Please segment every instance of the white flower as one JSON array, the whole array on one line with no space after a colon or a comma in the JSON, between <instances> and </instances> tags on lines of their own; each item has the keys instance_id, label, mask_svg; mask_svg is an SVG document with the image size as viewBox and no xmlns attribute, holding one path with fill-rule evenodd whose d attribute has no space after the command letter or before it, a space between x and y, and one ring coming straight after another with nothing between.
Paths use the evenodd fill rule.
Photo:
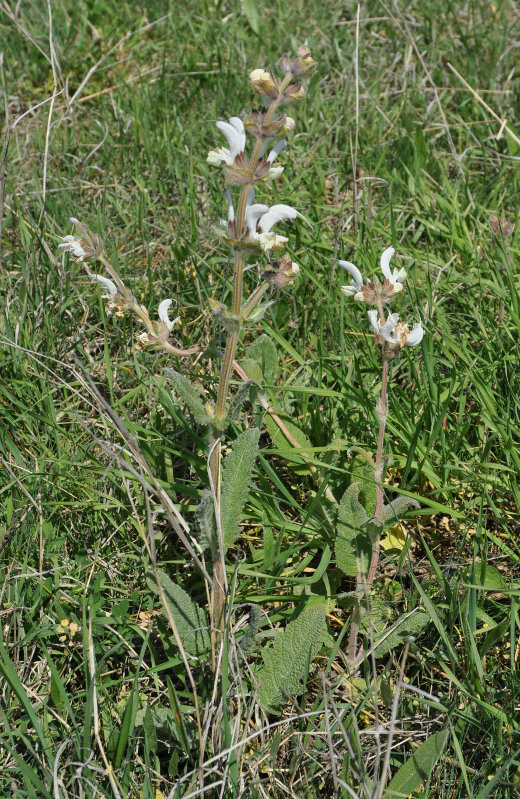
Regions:
<instances>
[{"instance_id":1,"label":"white flower","mask_svg":"<svg viewBox=\"0 0 520 799\"><path fill-rule=\"evenodd\" d=\"M353 296L355 300L363 301L364 297L362 290L363 286L363 278L361 272L355 265L348 261L338 260L338 264L348 272L353 279L349 285L341 286L341 291L347 296Z\"/></svg>"},{"instance_id":2,"label":"white flower","mask_svg":"<svg viewBox=\"0 0 520 799\"><path fill-rule=\"evenodd\" d=\"M278 222L288 219L294 219L298 216L301 216L297 210L290 206L283 204L278 204L271 207L255 205L249 208L254 209L259 216L254 232L247 224L251 237L259 242L265 253L274 248L276 249L280 247L288 241L287 237L278 235L270 231L272 226ZM266 209L259 213L260 208ZM255 229L258 228L259 232Z\"/></svg>"},{"instance_id":3,"label":"white flower","mask_svg":"<svg viewBox=\"0 0 520 799\"><path fill-rule=\"evenodd\" d=\"M86 256L86 252L83 248L81 244L81 240L77 237L72 235L68 235L62 238L62 242L58 246L66 252L70 253L73 257L80 261Z\"/></svg>"},{"instance_id":4,"label":"white flower","mask_svg":"<svg viewBox=\"0 0 520 799\"><path fill-rule=\"evenodd\" d=\"M101 286L103 290L102 297L106 299L112 300L118 292L118 289L115 283L111 280L101 275L97 274L91 274L90 277L92 280L96 280Z\"/></svg>"},{"instance_id":5,"label":"white flower","mask_svg":"<svg viewBox=\"0 0 520 799\"><path fill-rule=\"evenodd\" d=\"M254 240L258 240L257 226L259 219L269 211L269 206L262 204L251 204L247 206L245 217L246 224L249 234L250 239Z\"/></svg>"},{"instance_id":6,"label":"white flower","mask_svg":"<svg viewBox=\"0 0 520 799\"><path fill-rule=\"evenodd\" d=\"M167 299L162 301L159 305L158 310L158 315L160 320L165 326L168 331L171 331L179 320L179 318L172 321L169 318L168 314L168 310L172 303L172 299Z\"/></svg>"},{"instance_id":7,"label":"white flower","mask_svg":"<svg viewBox=\"0 0 520 799\"><path fill-rule=\"evenodd\" d=\"M233 164L238 154L244 151L246 140L245 129L242 120L237 117L231 117L228 122L220 121L216 123L217 128L222 132L228 141L229 149L223 147L210 151L207 157L207 162L212 165L219 166L223 163L229 165Z\"/></svg>"},{"instance_id":8,"label":"white flower","mask_svg":"<svg viewBox=\"0 0 520 799\"><path fill-rule=\"evenodd\" d=\"M378 310L372 308L368 313L371 328L373 332L381 337L386 342L390 345L391 349L399 349L405 346L415 346L420 343L424 335L424 331L421 322L414 324L411 331L407 324L399 323L399 314L390 314L383 325L380 324Z\"/></svg>"},{"instance_id":9,"label":"white flower","mask_svg":"<svg viewBox=\"0 0 520 799\"><path fill-rule=\"evenodd\" d=\"M392 247L388 247L383 253L380 260L381 269L385 278L392 284L395 293L402 291L403 287L402 282L408 277L405 268L390 270L390 261L396 250Z\"/></svg>"}]
</instances>

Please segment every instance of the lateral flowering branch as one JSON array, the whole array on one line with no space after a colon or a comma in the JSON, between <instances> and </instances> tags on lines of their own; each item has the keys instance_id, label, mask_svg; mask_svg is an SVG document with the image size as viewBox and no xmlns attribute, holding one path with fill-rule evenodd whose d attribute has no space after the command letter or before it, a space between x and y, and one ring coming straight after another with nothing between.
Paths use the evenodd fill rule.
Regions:
<instances>
[{"instance_id":1,"label":"lateral flowering branch","mask_svg":"<svg viewBox=\"0 0 520 799\"><path fill-rule=\"evenodd\" d=\"M384 506L384 498L382 485L384 465L383 449L388 409L389 362L400 354L404 347L416 347L424 338L424 330L421 322L414 323L411 329L409 325L399 321L399 313L386 313L386 307L402 293L407 274L406 269L397 267L392 269L389 264L395 253L394 247L388 247L381 255L380 264L383 280L374 277L370 280L365 280L360 270L351 262L339 260L339 265L347 271L351 278L351 282L341 287L342 292L356 301L373 307L367 312L371 330L374 334L374 342L382 354L382 377L381 390L375 408L379 423L377 446L374 462L374 476L377 493L376 507L373 519L378 521L382 517ZM358 587L364 587L368 594L371 588L377 572L380 551L379 526L373 523L372 553L368 571L365 575L360 568L358 575ZM351 623L347 655L351 664L359 663L362 656L362 649L358 652L357 645L359 626L359 621L355 613Z\"/></svg>"},{"instance_id":2,"label":"lateral flowering branch","mask_svg":"<svg viewBox=\"0 0 520 799\"><path fill-rule=\"evenodd\" d=\"M101 296L106 302L106 312L122 319L127 313L133 313L146 328L135 336L134 346L137 351L147 348L162 348L172 354L179 356L190 355L200 351L199 345L185 350L174 346L169 340L171 331L180 323L180 316L171 321L167 312L173 301L169 298L160 302L158 309L158 321L152 319L146 307L138 303L132 292L123 282L105 254L103 241L84 224L74 217L69 218L78 234L70 234L62 237L62 242L57 246L79 263L99 261L111 277L89 272L89 277L101 287Z\"/></svg>"}]
</instances>

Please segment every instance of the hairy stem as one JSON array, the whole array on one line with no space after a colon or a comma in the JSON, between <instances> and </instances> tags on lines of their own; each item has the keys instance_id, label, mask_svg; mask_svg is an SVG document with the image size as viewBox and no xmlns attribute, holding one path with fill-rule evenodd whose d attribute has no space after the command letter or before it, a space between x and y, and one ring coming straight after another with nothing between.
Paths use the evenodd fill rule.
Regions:
<instances>
[{"instance_id":1,"label":"hairy stem","mask_svg":"<svg viewBox=\"0 0 520 799\"><path fill-rule=\"evenodd\" d=\"M375 518L380 518L384 505L384 497L382 485L384 461L383 456L384 438L388 413L388 391L389 359L383 354L382 380L381 391L376 406L376 412L380 420L375 461L374 477L376 485L376 501ZM372 552L369 567L366 576L361 572L357 576L357 588L364 588L365 594L369 594L377 572L380 554L380 541L379 536L372 543ZM353 618L351 625L347 650L347 657L350 663L358 662L363 649L358 650L359 619ZM384 311L381 303L379 310L382 324L384 324Z\"/></svg>"},{"instance_id":2,"label":"hairy stem","mask_svg":"<svg viewBox=\"0 0 520 799\"><path fill-rule=\"evenodd\" d=\"M221 500L220 493L221 471L221 447L220 442L221 432L220 425L212 427L210 439L209 474L214 497L216 524L218 539L218 551L213 552L212 630L212 658L214 671L218 660L218 646L221 641L224 621L225 597L227 584L221 528ZM217 394L215 417L220 424L225 419L227 396L240 334L243 296L243 275L245 263L245 254L237 250L234 255L232 313L236 321L237 329L229 333L226 343ZM242 238L246 232L246 214L249 196L254 185L247 184L242 186L239 199L236 224L236 239ZM278 106L281 101L283 92L291 82L293 75L287 75L281 83L279 96L272 101L267 111L266 122L271 121ZM261 155L264 142L263 136L258 136L249 162L249 168L254 173ZM245 309L245 318L251 312L267 289L268 285L263 285L251 294Z\"/></svg>"}]
</instances>

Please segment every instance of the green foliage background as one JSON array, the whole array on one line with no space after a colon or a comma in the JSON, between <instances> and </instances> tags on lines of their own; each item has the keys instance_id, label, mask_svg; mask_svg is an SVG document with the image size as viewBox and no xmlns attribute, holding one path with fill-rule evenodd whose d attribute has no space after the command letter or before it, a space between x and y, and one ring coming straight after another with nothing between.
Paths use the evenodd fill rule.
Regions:
<instances>
[{"instance_id":1,"label":"green foliage background","mask_svg":"<svg viewBox=\"0 0 520 799\"><path fill-rule=\"evenodd\" d=\"M346 682L341 654L352 586L334 562L333 526L322 501L326 487L339 500L352 480L355 448L374 451L380 372L363 309L342 298L335 258L353 260L365 274L376 269L381 250L392 244L409 273L402 317L422 317L428 332L420 348L395 363L388 428L388 502L395 487L421 500L422 512L405 526L410 536L404 550L388 557L377 592L391 610L389 625L421 604L430 621L411 648L405 679L425 693L403 692L398 710L405 743L392 754L392 775L419 743L450 725L450 748L416 795L434 797L518 796L518 499L520 392L518 354L518 142L459 81L451 64L517 135L519 9L507 1L362 3L357 37L355 4L335 1L253 2L7 2L0 11L4 98L10 133L4 175L0 297L0 432L2 673L0 795L45 796L101 795L77 776L75 764L91 757L103 795L114 796L99 741L123 796L189 795L199 752L192 691L154 591L147 585L143 538L152 525L161 569L201 607L207 604L204 582L159 508L150 507L114 423L95 399L92 384L123 422L157 480L192 524L205 482L206 433L172 397L165 366L188 374L204 400L214 394L218 347L206 299L228 297L229 262L214 232L224 208L221 177L204 162L208 150L221 142L213 122L250 109L249 72L308 42L319 66L294 114L298 125L284 157L285 174L264 198L297 206L314 226L292 225L289 243L302 272L295 289L280 296L244 346L266 333L276 345L280 362L264 370L263 392L297 429L304 459L247 408L246 421L262 423L261 450L231 567L237 631L244 630L255 668L262 667L258 651L296 620L310 593L343 597L328 617L329 635L283 728L274 727L235 751L221 784L208 766L207 791L260 795L341 796L359 751L366 770L356 784L370 778L375 756L369 730L380 698L368 672L360 694ZM177 342L208 345L203 357L180 363L133 349L133 321L108 318L81 265L62 261L56 248L73 215L103 234L115 264L138 298L151 307L173 296L182 321ZM251 709L257 698L240 684L238 665L229 678L229 700L222 724L224 746L233 745L250 730L235 726L238 696ZM326 708L330 694L349 739L328 743ZM202 704L211 708L211 680L202 662L194 665ZM392 694L400 648L381 660L378 667ZM490 215L505 216L514 230L507 240L490 228Z\"/></svg>"}]
</instances>

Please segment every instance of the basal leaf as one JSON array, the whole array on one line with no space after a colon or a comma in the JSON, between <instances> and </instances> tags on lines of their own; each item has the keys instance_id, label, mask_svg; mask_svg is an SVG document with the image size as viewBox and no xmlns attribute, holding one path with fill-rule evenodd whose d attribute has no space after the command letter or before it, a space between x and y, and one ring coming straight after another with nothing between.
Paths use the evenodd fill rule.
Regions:
<instances>
[{"instance_id":1,"label":"basal leaf","mask_svg":"<svg viewBox=\"0 0 520 799\"><path fill-rule=\"evenodd\" d=\"M302 689L302 682L307 676L311 662L317 654L326 632L326 621L327 605L325 601L311 601L294 621L289 622L285 629L278 632L272 646L266 648L262 654L264 663L259 673L259 701L266 712L279 714L288 696L298 695Z\"/></svg>"},{"instance_id":2,"label":"basal leaf","mask_svg":"<svg viewBox=\"0 0 520 799\"><path fill-rule=\"evenodd\" d=\"M189 654L199 657L210 649L210 638L208 617L205 611L191 599L191 597L164 572L159 571L159 580L164 591L169 607L174 619L179 635L184 647ZM157 593L158 589L154 578L150 575L147 580L149 584Z\"/></svg>"},{"instance_id":3,"label":"basal leaf","mask_svg":"<svg viewBox=\"0 0 520 799\"><path fill-rule=\"evenodd\" d=\"M418 747L405 763L401 766L388 785L384 795L385 799L403 799L410 796L424 782L431 776L434 767L444 749L450 731L446 729L431 736L422 744Z\"/></svg>"},{"instance_id":4,"label":"basal leaf","mask_svg":"<svg viewBox=\"0 0 520 799\"><path fill-rule=\"evenodd\" d=\"M372 635L375 645L374 653L377 658L383 656L393 649L402 646L408 638L416 638L430 621L429 615L422 609L401 617L392 625L388 625L388 612L386 616L376 602L367 615L363 617L362 628L368 631L368 627L372 627Z\"/></svg>"}]
</instances>

